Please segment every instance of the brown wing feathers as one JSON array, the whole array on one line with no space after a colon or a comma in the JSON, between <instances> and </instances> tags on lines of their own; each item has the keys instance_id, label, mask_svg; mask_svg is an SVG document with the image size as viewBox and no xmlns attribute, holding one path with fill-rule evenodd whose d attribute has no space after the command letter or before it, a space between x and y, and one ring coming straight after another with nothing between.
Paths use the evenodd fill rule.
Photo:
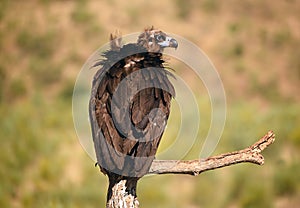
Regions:
<instances>
[{"instance_id":1,"label":"brown wing feathers","mask_svg":"<svg viewBox=\"0 0 300 208\"><path fill-rule=\"evenodd\" d=\"M113 170L120 171L142 171L144 175L150 166L155 154L170 112L170 101L174 93L174 89L167 76L167 73L163 66L162 54L145 52L145 49L135 44L127 44L120 48L120 42L115 42L113 50L108 51L103 54L106 59L95 64L95 66L103 65L95 76L92 88L92 95L90 103L91 115L91 121L96 120L96 124L92 125L93 135L97 158L103 172L107 174ZM156 70L149 69L143 73L139 73L135 76L142 82L152 82L154 87L145 88L137 92L131 99L128 107L124 106L124 101L131 92L135 90L129 84L120 90L121 97L116 96L114 104L116 108L112 110L112 98L118 86L124 78L136 71L148 67L155 67ZM123 155L130 157L149 157L150 159L140 163L136 161L131 166ZM125 113L129 111L130 123L127 123ZM154 109L159 109L158 114ZM127 131L124 133L121 127ZM126 57L126 53L131 54ZM115 121L113 118L114 113Z\"/></svg>"}]
</instances>

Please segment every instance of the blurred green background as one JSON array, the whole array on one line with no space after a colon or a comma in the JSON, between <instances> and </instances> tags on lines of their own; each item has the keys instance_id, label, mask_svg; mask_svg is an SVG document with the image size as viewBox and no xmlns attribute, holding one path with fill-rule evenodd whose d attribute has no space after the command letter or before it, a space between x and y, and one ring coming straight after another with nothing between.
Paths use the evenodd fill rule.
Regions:
<instances>
[{"instance_id":1,"label":"blurred green background","mask_svg":"<svg viewBox=\"0 0 300 208\"><path fill-rule=\"evenodd\" d=\"M81 147L74 130L72 118L72 93L76 77L85 61L95 50L108 41L109 34L118 29L124 34L141 31L146 27L152 25L167 32L177 34L195 43L209 56L220 74L227 96L227 120L223 135L214 154L241 149L251 144L271 129L276 133L276 142L265 151L265 165L261 167L250 164L243 164L208 172L196 177L176 175L154 176L145 177L138 185L138 194L141 207L264 207L298 207L300 203L300 59L300 0L271 1L249 0L241 1L193 0L139 1L105 0L101 1L35 0L21 1L0 0L0 127L1 136L0 167L0 207L104 207L107 184L106 177L95 168L94 164ZM173 68L193 84L193 77L184 72L184 67L178 63ZM199 143L195 145L186 158L194 158L198 156Z\"/></svg>"}]
</instances>

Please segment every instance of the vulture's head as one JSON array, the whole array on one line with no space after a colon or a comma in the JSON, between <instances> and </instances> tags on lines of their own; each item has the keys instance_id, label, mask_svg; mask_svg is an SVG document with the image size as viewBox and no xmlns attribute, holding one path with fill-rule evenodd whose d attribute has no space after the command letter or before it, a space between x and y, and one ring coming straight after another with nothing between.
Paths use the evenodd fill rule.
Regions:
<instances>
[{"instance_id":1,"label":"vulture's head","mask_svg":"<svg viewBox=\"0 0 300 208\"><path fill-rule=\"evenodd\" d=\"M162 52L164 48L169 47L175 48L175 50L178 46L178 45L177 41L173 38L169 36L165 33L159 30L157 30L152 27L153 28L147 29L142 33L139 35L137 43L142 46L146 48L148 52Z\"/></svg>"}]
</instances>

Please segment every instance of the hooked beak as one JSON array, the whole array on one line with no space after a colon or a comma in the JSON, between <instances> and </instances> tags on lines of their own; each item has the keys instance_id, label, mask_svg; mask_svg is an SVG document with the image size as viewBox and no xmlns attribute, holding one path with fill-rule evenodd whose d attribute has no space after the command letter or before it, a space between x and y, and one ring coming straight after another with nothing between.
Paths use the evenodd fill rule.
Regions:
<instances>
[{"instance_id":1,"label":"hooked beak","mask_svg":"<svg viewBox=\"0 0 300 208\"><path fill-rule=\"evenodd\" d=\"M166 37L166 40L162 42L158 43L159 45L165 48L166 47L171 47L177 49L178 45L178 43L175 39L170 37Z\"/></svg>"},{"instance_id":2,"label":"hooked beak","mask_svg":"<svg viewBox=\"0 0 300 208\"><path fill-rule=\"evenodd\" d=\"M176 49L177 49L178 45L178 42L174 39L172 38L170 41L170 47L172 47Z\"/></svg>"}]
</instances>

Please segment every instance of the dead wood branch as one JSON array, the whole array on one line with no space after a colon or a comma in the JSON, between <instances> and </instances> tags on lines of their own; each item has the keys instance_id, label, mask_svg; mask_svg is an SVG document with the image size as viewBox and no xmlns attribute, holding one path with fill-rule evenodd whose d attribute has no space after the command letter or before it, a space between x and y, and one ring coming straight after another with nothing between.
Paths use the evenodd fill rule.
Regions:
<instances>
[{"instance_id":1,"label":"dead wood branch","mask_svg":"<svg viewBox=\"0 0 300 208\"><path fill-rule=\"evenodd\" d=\"M270 131L258 141L249 147L239 151L231 152L211 157L204 159L182 161L184 160L154 160L148 174L184 174L197 175L203 172L232 165L234 164L247 162L262 165L264 164L264 157L260 154L263 150L275 141L275 134L271 131Z\"/></svg>"}]
</instances>

